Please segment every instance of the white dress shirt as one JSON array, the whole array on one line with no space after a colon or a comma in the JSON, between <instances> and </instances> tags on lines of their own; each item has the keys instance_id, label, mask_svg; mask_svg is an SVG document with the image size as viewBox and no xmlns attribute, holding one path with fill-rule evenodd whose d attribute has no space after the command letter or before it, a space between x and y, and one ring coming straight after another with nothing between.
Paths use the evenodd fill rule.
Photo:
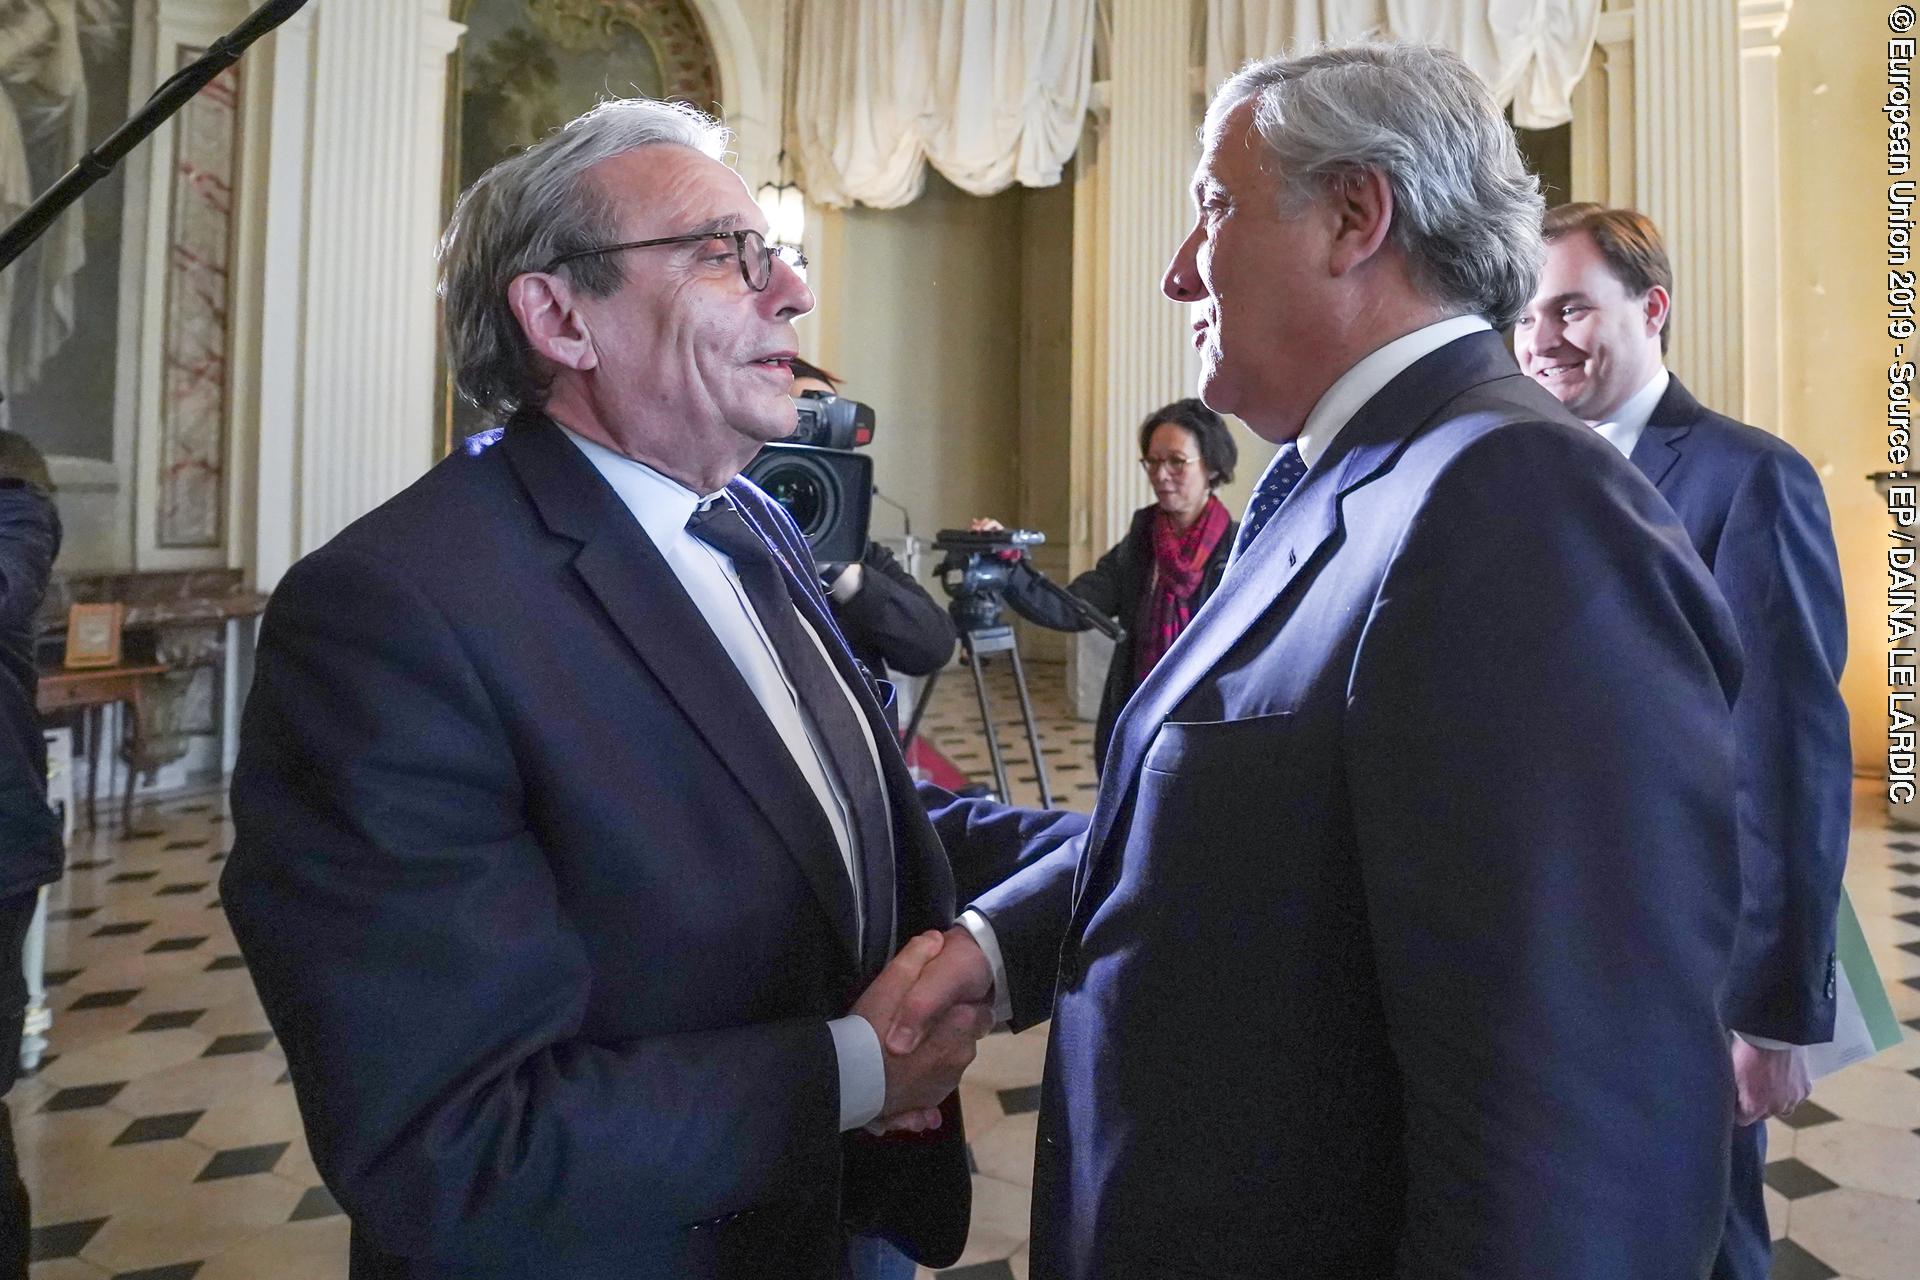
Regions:
<instances>
[{"instance_id":1,"label":"white dress shirt","mask_svg":"<svg viewBox=\"0 0 1920 1280\"><path fill-rule=\"evenodd\" d=\"M1433 323L1384 344L1354 364L1331 385L1310 412L1296 442L1309 471L1324 455L1335 436L1369 400L1420 358L1461 337L1492 328L1480 315L1462 315ZM998 1024L1011 1019L1011 997L1005 977L1003 956L990 923L979 913L970 909L962 914L959 922L975 938L990 966L994 981L994 1017Z\"/></svg>"},{"instance_id":2,"label":"white dress shirt","mask_svg":"<svg viewBox=\"0 0 1920 1280\"><path fill-rule=\"evenodd\" d=\"M1630 457L1660 400L1666 391L1670 380L1669 372L1661 365L1642 388L1633 394L1609 420L1593 423L1594 429L1624 456Z\"/></svg>"},{"instance_id":3,"label":"white dress shirt","mask_svg":"<svg viewBox=\"0 0 1920 1280\"><path fill-rule=\"evenodd\" d=\"M857 931L863 927L864 911L849 806L828 765L819 729L804 711L771 640L752 607L729 558L686 531L693 512L718 495L701 496L646 465L561 428L618 494L674 573L747 684L804 777L829 821L853 889ZM841 1130L860 1127L879 1116L885 1093L884 1063L877 1034L863 1017L852 1015L828 1022L839 1066ZM866 737L883 798L886 790L870 728L855 698L835 674ZM825 649L811 627L802 619L801 630L819 646L823 662L833 669ZM872 851L874 856L892 856L890 850ZM891 831L891 813L882 830ZM892 903L874 906L890 911Z\"/></svg>"},{"instance_id":4,"label":"white dress shirt","mask_svg":"<svg viewBox=\"0 0 1920 1280\"><path fill-rule=\"evenodd\" d=\"M1390 341L1359 360L1336 380L1311 410L1296 441L1303 461L1311 469L1325 453L1333 440L1358 411L1396 377L1422 357L1466 335L1491 329L1489 322L1475 313L1439 321Z\"/></svg>"}]
</instances>

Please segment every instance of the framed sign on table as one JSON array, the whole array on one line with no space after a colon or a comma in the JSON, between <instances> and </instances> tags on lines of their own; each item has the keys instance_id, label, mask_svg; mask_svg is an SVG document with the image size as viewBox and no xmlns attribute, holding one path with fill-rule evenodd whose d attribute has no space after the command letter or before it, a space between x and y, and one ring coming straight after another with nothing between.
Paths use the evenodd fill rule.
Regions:
<instances>
[{"instance_id":1,"label":"framed sign on table","mask_svg":"<svg viewBox=\"0 0 1920 1280\"><path fill-rule=\"evenodd\" d=\"M120 664L122 653L122 636L125 606L119 603L78 604L70 606L64 660L64 666L71 669L112 667Z\"/></svg>"}]
</instances>

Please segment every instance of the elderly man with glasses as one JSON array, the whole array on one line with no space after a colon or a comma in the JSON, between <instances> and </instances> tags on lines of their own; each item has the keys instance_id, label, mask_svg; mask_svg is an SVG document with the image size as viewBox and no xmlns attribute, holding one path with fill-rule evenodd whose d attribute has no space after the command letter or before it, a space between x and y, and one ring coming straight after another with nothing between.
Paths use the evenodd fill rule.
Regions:
<instances>
[{"instance_id":1,"label":"elderly man with glasses","mask_svg":"<svg viewBox=\"0 0 1920 1280\"><path fill-rule=\"evenodd\" d=\"M1078 816L1009 814L940 794L930 819L888 732L881 700L833 627L804 541L779 507L737 474L764 443L792 432L793 319L813 306L795 263L766 245L758 210L739 177L718 161L726 133L695 111L636 99L606 104L481 178L459 203L442 249L448 348L461 391L504 421L290 571L266 617L232 796L238 835L222 894L287 1058L317 1166L353 1222L352 1279L867 1276L894 1245L931 1266L954 1260L967 1234L969 1187L955 1087L990 1011L962 1003L913 1056L882 1054L894 1004L942 943L955 903L943 842L969 841L974 858L1067 840L1085 824Z\"/></svg>"}]
</instances>

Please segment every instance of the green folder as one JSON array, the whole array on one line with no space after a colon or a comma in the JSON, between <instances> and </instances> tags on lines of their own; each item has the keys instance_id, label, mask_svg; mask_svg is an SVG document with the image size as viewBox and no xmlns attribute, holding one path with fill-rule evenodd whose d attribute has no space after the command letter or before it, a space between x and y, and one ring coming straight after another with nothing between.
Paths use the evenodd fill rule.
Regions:
<instances>
[{"instance_id":1,"label":"green folder","mask_svg":"<svg viewBox=\"0 0 1920 1280\"><path fill-rule=\"evenodd\" d=\"M1890 1048L1902 1041L1902 1028L1895 1015L1847 891L1843 887L1837 916L1835 993L1836 1003L1834 1040L1808 1048L1809 1073L1817 1079Z\"/></svg>"}]
</instances>

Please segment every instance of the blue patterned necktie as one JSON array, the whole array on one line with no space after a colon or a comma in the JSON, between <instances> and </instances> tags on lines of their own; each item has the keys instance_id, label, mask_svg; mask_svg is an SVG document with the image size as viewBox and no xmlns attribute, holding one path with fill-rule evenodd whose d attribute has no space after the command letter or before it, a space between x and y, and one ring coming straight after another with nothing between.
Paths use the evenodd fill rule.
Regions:
<instances>
[{"instance_id":1,"label":"blue patterned necktie","mask_svg":"<svg viewBox=\"0 0 1920 1280\"><path fill-rule=\"evenodd\" d=\"M1258 483L1246 511L1229 560L1230 564L1240 558L1257 537L1305 475L1308 468L1295 441L1289 440L1278 452Z\"/></svg>"}]
</instances>

